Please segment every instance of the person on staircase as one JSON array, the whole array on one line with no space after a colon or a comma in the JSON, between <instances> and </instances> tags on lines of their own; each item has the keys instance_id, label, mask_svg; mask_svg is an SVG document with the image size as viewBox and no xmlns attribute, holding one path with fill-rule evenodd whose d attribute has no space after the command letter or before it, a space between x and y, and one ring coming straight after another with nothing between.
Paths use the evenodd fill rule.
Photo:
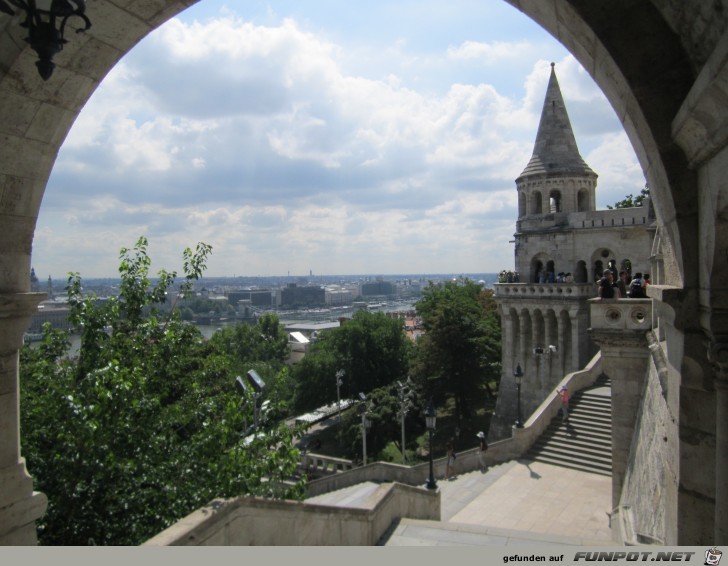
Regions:
<instances>
[{"instance_id":1,"label":"person on staircase","mask_svg":"<svg viewBox=\"0 0 728 566\"><path fill-rule=\"evenodd\" d=\"M562 421L567 422L569 417L569 394L568 389L565 385L560 388L559 393L561 400L562 417Z\"/></svg>"}]
</instances>

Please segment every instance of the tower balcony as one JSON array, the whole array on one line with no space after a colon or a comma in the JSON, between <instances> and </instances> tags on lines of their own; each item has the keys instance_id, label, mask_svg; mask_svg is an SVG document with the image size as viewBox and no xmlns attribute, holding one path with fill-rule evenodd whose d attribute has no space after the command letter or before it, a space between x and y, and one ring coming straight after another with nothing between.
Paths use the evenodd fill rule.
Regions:
<instances>
[{"instance_id":1,"label":"tower balcony","mask_svg":"<svg viewBox=\"0 0 728 566\"><path fill-rule=\"evenodd\" d=\"M497 283L493 285L496 298L509 298L513 299L520 298L549 299L570 299L574 298L587 299L594 298L597 294L597 286L592 283Z\"/></svg>"}]
</instances>

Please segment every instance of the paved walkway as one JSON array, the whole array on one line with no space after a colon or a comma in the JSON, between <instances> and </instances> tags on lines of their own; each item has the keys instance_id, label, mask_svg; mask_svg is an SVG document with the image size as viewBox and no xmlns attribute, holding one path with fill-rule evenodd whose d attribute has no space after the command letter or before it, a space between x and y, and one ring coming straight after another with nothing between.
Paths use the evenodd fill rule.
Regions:
<instances>
[{"instance_id":1,"label":"paved walkway","mask_svg":"<svg viewBox=\"0 0 728 566\"><path fill-rule=\"evenodd\" d=\"M444 545L505 545L542 544L606 546L612 543L607 513L611 508L611 478L543 463L520 460L496 466L484 473L476 472L465 473L449 481L439 479L438 484L441 490L441 516L443 524L402 519L386 542L387 546Z\"/></svg>"},{"instance_id":2,"label":"paved walkway","mask_svg":"<svg viewBox=\"0 0 728 566\"><path fill-rule=\"evenodd\" d=\"M475 471L462 474L450 480L438 479L438 486L441 492L441 522L403 519L385 539L385 546L480 545L517 546L533 544L543 545L606 546L612 544L607 512L611 505L611 478L543 463L519 460L491 467L486 473ZM331 505L355 507L369 497L380 485L372 481L311 498L306 501Z\"/></svg>"}]
</instances>

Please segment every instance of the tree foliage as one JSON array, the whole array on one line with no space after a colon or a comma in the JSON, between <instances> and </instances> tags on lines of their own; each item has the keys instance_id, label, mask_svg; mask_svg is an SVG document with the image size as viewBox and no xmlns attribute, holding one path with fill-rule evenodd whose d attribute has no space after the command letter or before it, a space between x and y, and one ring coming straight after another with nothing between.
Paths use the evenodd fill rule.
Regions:
<instances>
[{"instance_id":1,"label":"tree foliage","mask_svg":"<svg viewBox=\"0 0 728 566\"><path fill-rule=\"evenodd\" d=\"M277 497L299 497L303 486L282 484L295 470L299 454L292 446L292 431L284 425L268 425L264 434L247 443L242 438L245 423L252 423L252 403L237 393L232 384L241 359L258 361L272 373L271 382L279 377L280 350L264 345L245 353L237 349L233 355L208 344L195 327L183 323L174 311L161 318L157 310L176 281L176 273L161 271L156 285L150 282L146 239L141 237L133 249L121 249L121 296L104 302L83 294L81 276L71 273L67 289L73 324L82 336L78 359L66 359L67 334L46 327L41 345L36 349L24 348L21 353L21 431L25 457L38 489L49 497L48 511L39 522L39 540L44 544L82 545L89 544L139 544L214 498L249 494ZM195 250L184 250L184 276L179 290L186 293L203 272L211 247L200 243ZM277 321L266 321L256 332L278 338Z\"/></svg>"},{"instance_id":2,"label":"tree foliage","mask_svg":"<svg viewBox=\"0 0 728 566\"><path fill-rule=\"evenodd\" d=\"M500 374L501 336L496 306L491 291L467 279L462 279L438 285L431 283L424 289L422 298L416 305L416 309L423 322L425 334L418 340L416 354L413 360L413 374L426 393L442 400L449 396L454 398L457 419L471 417L472 401L479 396L482 389L488 381L497 380Z\"/></svg>"},{"instance_id":3,"label":"tree foliage","mask_svg":"<svg viewBox=\"0 0 728 566\"><path fill-rule=\"evenodd\" d=\"M641 190L639 195L635 196L631 194L627 195L623 200L616 202L614 206L607 205L607 209L613 209L638 207L642 206L645 199L649 197L650 192L649 188L646 184L645 187Z\"/></svg>"},{"instance_id":4,"label":"tree foliage","mask_svg":"<svg viewBox=\"0 0 728 566\"><path fill-rule=\"evenodd\" d=\"M360 311L340 327L324 332L312 346L301 362L294 367L295 395L295 407L300 410L309 410L336 400L336 372L343 369L345 373L340 391L342 398L356 398L359 392L367 393L377 388L406 378L408 374L410 344L403 330L402 321L388 317L384 314Z\"/></svg>"}]
</instances>

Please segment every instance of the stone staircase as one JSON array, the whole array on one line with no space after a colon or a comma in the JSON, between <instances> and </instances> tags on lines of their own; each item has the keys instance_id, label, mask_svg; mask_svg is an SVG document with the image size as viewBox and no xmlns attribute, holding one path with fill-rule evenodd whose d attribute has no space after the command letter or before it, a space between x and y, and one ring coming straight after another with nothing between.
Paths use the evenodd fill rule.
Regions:
<instances>
[{"instance_id":1,"label":"stone staircase","mask_svg":"<svg viewBox=\"0 0 728 566\"><path fill-rule=\"evenodd\" d=\"M612 458L611 437L611 381L603 374L594 385L574 394L570 401L570 416L567 422L562 422L561 415L557 415L529 451L525 457L532 460L607 476L611 476L611 462Z\"/></svg>"}]
</instances>

